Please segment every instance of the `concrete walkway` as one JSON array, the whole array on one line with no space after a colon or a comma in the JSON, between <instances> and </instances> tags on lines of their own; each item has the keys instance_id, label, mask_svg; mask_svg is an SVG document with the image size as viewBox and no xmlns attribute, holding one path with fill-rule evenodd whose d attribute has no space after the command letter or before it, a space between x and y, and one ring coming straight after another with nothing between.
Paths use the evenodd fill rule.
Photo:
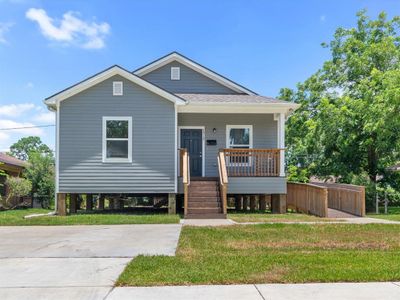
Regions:
<instances>
[{"instance_id":1,"label":"concrete walkway","mask_svg":"<svg viewBox=\"0 0 400 300\"><path fill-rule=\"evenodd\" d=\"M297 300L303 299L322 300L375 300L379 299L392 300L396 300L400 299L400 283L383 282L381 283L355 283L301 284L268 284L246 285L184 286L152 287L126 287L116 288L107 296L107 300L127 299L156 300L176 300L193 299L197 300L202 299L213 300L211 299L226 300Z\"/></svg>"},{"instance_id":2,"label":"concrete walkway","mask_svg":"<svg viewBox=\"0 0 400 300\"><path fill-rule=\"evenodd\" d=\"M9 226L0 227L1 242L0 247L0 299L104 299L112 289L117 278L132 258L140 254L151 255L174 255L178 242L181 228L181 224L162 224L158 225L102 225L80 226Z\"/></svg>"}]
</instances>

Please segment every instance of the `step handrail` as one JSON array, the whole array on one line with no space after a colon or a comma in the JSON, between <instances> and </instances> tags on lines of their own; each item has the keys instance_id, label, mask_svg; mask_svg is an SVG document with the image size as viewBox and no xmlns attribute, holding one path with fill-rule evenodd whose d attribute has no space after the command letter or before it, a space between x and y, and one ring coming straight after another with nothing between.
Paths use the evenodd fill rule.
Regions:
<instances>
[{"instance_id":1,"label":"step handrail","mask_svg":"<svg viewBox=\"0 0 400 300\"><path fill-rule=\"evenodd\" d=\"M228 179L226 165L225 155L223 151L220 151L217 156L218 166L220 185L220 191L222 203L222 210L224 214L227 214L227 195Z\"/></svg>"}]
</instances>

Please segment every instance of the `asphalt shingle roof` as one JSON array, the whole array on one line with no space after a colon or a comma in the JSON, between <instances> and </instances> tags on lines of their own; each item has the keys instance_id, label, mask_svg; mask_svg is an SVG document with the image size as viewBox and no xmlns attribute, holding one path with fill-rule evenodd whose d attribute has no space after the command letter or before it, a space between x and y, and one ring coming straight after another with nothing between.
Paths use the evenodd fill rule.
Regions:
<instances>
[{"instance_id":1,"label":"asphalt shingle roof","mask_svg":"<svg viewBox=\"0 0 400 300\"><path fill-rule=\"evenodd\" d=\"M223 104L227 103L248 104L289 104L290 102L269 97L257 95L228 94L190 94L176 93L177 96L184 99L190 103L202 104L202 103L206 104L211 103L219 103Z\"/></svg>"}]
</instances>

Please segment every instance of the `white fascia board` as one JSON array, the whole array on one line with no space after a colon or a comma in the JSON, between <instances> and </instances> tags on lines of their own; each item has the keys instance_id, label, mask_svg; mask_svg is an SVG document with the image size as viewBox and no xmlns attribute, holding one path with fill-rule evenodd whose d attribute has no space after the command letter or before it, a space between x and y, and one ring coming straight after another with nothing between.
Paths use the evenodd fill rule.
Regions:
<instances>
[{"instance_id":1,"label":"white fascia board","mask_svg":"<svg viewBox=\"0 0 400 300\"><path fill-rule=\"evenodd\" d=\"M112 77L112 76L119 75L132 82L178 105L185 105L186 103L184 100L144 80L117 66L111 68L70 88L47 99L43 101L48 107L55 108L56 104L89 88L99 83Z\"/></svg>"},{"instance_id":2,"label":"white fascia board","mask_svg":"<svg viewBox=\"0 0 400 300\"><path fill-rule=\"evenodd\" d=\"M173 53L169 55L152 63L152 64L146 66L140 69L135 71L134 74L138 76L143 76L149 73L154 70L159 68L173 61L176 61L190 68L211 79L237 92L241 93L245 93L249 95L256 95L255 93L217 74L198 64L193 62L182 56L176 53Z\"/></svg>"},{"instance_id":3,"label":"white fascia board","mask_svg":"<svg viewBox=\"0 0 400 300\"><path fill-rule=\"evenodd\" d=\"M181 113L283 113L287 116L291 114L294 110L298 108L297 104L290 103L286 104L239 104L201 104L190 104L178 107L178 112Z\"/></svg>"}]
</instances>

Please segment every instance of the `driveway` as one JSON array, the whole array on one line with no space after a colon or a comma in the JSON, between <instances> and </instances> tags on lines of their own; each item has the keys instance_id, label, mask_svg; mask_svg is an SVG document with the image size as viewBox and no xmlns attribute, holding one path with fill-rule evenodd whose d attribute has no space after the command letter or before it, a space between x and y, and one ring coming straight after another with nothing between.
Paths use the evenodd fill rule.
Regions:
<instances>
[{"instance_id":1,"label":"driveway","mask_svg":"<svg viewBox=\"0 0 400 300\"><path fill-rule=\"evenodd\" d=\"M132 258L140 254L151 255L174 255L177 245L181 228L180 224L161 224L159 225L107 225L85 226L46 226L0 227L0 299L103 299L110 291L115 281L126 265Z\"/></svg>"}]
</instances>

